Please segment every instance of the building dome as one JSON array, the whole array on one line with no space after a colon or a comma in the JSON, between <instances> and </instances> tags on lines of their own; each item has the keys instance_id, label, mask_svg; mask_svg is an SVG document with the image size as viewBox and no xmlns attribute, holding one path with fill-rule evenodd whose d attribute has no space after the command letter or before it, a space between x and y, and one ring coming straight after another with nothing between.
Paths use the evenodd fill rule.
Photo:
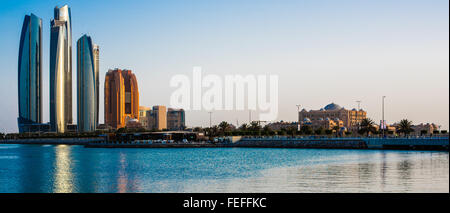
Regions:
<instances>
[{"instance_id":1,"label":"building dome","mask_svg":"<svg viewBox=\"0 0 450 213\"><path fill-rule=\"evenodd\" d=\"M354 107L352 110L353 111L357 111Z\"/></svg>"},{"instance_id":2,"label":"building dome","mask_svg":"<svg viewBox=\"0 0 450 213\"><path fill-rule=\"evenodd\" d=\"M329 111L332 110L340 110L342 107L334 103L333 103L326 105L324 108L324 109Z\"/></svg>"},{"instance_id":3,"label":"building dome","mask_svg":"<svg viewBox=\"0 0 450 213\"><path fill-rule=\"evenodd\" d=\"M319 118L319 121L323 121L324 119L323 118Z\"/></svg>"},{"instance_id":4,"label":"building dome","mask_svg":"<svg viewBox=\"0 0 450 213\"><path fill-rule=\"evenodd\" d=\"M331 119L327 117L327 118L324 119L327 121L329 121Z\"/></svg>"},{"instance_id":5,"label":"building dome","mask_svg":"<svg viewBox=\"0 0 450 213\"><path fill-rule=\"evenodd\" d=\"M304 118L304 120L302 121L306 122L310 122L312 121L308 118Z\"/></svg>"}]
</instances>

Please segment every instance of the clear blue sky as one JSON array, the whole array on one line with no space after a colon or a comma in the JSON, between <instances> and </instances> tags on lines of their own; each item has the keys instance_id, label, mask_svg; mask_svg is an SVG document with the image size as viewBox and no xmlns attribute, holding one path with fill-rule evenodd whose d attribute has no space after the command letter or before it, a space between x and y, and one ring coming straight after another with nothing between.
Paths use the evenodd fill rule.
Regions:
<instances>
[{"instance_id":1,"label":"clear blue sky","mask_svg":"<svg viewBox=\"0 0 450 213\"><path fill-rule=\"evenodd\" d=\"M296 104L300 104L307 109L318 109L333 101L347 108L357 107L356 100L362 100L362 106L374 120L379 121L381 117L381 96L386 95L386 120L391 123L406 117L415 123L434 122L442 125L442 129L449 129L449 3L445 0L426 0L330 1L221 0L123 1L12 1L0 0L0 101L0 132L17 132L17 63L20 32L24 16L32 12L43 19L44 123L49 120L48 90L50 21L55 6L69 5L72 11L73 43L87 32L100 47L101 115L103 115L103 91L104 75L109 68L120 68L131 69L137 75L140 93L140 106L169 105L169 97L174 88L170 88L168 82L173 75L184 74L191 76L192 66L202 66L205 74L277 74L279 78L279 120L296 121ZM248 121L248 111L227 112L219 111L213 113L213 123L225 120L234 124ZM186 118L188 126L209 126L209 116L206 111L189 111ZM76 84L76 67L73 63L74 88ZM74 118L76 118L76 93L74 93ZM74 63L76 58L74 47Z\"/></svg>"}]
</instances>

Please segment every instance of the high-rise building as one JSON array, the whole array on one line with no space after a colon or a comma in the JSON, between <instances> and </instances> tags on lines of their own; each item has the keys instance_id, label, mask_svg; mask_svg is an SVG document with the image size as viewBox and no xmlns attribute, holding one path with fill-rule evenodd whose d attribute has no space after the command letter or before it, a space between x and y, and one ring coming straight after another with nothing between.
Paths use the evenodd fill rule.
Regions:
<instances>
[{"instance_id":1,"label":"high-rise building","mask_svg":"<svg viewBox=\"0 0 450 213\"><path fill-rule=\"evenodd\" d=\"M125 126L126 122L125 118L127 117L130 119L139 119L139 97L138 86L136 78L134 74L130 70L126 70L114 69L107 72L105 79L104 98L104 102L105 124L106 124L113 128L120 128Z\"/></svg>"},{"instance_id":2,"label":"high-rise building","mask_svg":"<svg viewBox=\"0 0 450 213\"><path fill-rule=\"evenodd\" d=\"M153 106L152 110L147 111L146 116L147 114L148 129L153 130L162 130L167 129L167 116L166 107L164 106Z\"/></svg>"},{"instance_id":3,"label":"high-rise building","mask_svg":"<svg viewBox=\"0 0 450 213\"><path fill-rule=\"evenodd\" d=\"M147 111L151 110L151 108L143 106L139 106L139 121L142 127L146 129L148 129L148 128Z\"/></svg>"},{"instance_id":4,"label":"high-rise building","mask_svg":"<svg viewBox=\"0 0 450 213\"><path fill-rule=\"evenodd\" d=\"M96 97L96 118L97 124L95 125L98 125L99 119L99 46L95 44L93 44L94 63L95 75L95 79Z\"/></svg>"},{"instance_id":5,"label":"high-rise building","mask_svg":"<svg viewBox=\"0 0 450 213\"><path fill-rule=\"evenodd\" d=\"M72 112L72 60L71 15L70 8L66 5L60 8L55 7L54 12L54 20L51 21L50 55L50 119L51 131L61 132L65 132L68 124L73 123Z\"/></svg>"},{"instance_id":6,"label":"high-rise building","mask_svg":"<svg viewBox=\"0 0 450 213\"><path fill-rule=\"evenodd\" d=\"M185 129L185 111L182 109L175 109L169 108L167 112L167 129L172 130L181 130Z\"/></svg>"},{"instance_id":7,"label":"high-rise building","mask_svg":"<svg viewBox=\"0 0 450 213\"><path fill-rule=\"evenodd\" d=\"M94 49L94 45L90 36L84 35L77 42L77 116L78 132L90 132L95 131L97 124L97 100L96 79L96 75Z\"/></svg>"},{"instance_id":8,"label":"high-rise building","mask_svg":"<svg viewBox=\"0 0 450 213\"><path fill-rule=\"evenodd\" d=\"M18 103L19 109L18 124L19 132L27 132L31 131L30 125L42 123L42 20L33 14L30 15L26 15L23 23L20 41L18 64Z\"/></svg>"}]
</instances>

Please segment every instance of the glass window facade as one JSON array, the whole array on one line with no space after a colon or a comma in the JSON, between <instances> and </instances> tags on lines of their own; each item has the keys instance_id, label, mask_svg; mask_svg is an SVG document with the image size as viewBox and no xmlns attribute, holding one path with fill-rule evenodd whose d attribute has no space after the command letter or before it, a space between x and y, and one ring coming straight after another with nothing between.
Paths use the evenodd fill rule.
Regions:
<instances>
[{"instance_id":1,"label":"glass window facade","mask_svg":"<svg viewBox=\"0 0 450 213\"><path fill-rule=\"evenodd\" d=\"M21 34L18 61L18 101L19 111L18 122L19 132L27 132L33 131L35 130L31 127L42 122L42 60L42 20L33 14L29 15L26 15L24 21Z\"/></svg>"},{"instance_id":2,"label":"glass window facade","mask_svg":"<svg viewBox=\"0 0 450 213\"><path fill-rule=\"evenodd\" d=\"M93 45L92 40L89 36L85 35L78 40L77 45L77 106L77 114L78 132L88 132L95 131L97 124L97 109L96 74Z\"/></svg>"}]
</instances>

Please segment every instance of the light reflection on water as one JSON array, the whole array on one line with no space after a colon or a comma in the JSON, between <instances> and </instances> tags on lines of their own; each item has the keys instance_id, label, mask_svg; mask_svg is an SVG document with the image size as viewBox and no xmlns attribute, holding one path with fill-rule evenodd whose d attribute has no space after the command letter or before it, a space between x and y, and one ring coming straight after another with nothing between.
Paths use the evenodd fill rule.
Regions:
<instances>
[{"instance_id":1,"label":"light reflection on water","mask_svg":"<svg viewBox=\"0 0 450 213\"><path fill-rule=\"evenodd\" d=\"M56 170L54 173L54 187L53 192L60 193L69 193L73 192L73 180L74 180L72 172L72 162L70 150L71 150L71 146L63 145L59 145L55 147L55 155L56 159L54 162Z\"/></svg>"},{"instance_id":2,"label":"light reflection on water","mask_svg":"<svg viewBox=\"0 0 450 213\"><path fill-rule=\"evenodd\" d=\"M449 193L449 152L354 150L301 149L214 148L190 149L90 149L80 146L0 145L0 192L207 192L445 192Z\"/></svg>"}]
</instances>

